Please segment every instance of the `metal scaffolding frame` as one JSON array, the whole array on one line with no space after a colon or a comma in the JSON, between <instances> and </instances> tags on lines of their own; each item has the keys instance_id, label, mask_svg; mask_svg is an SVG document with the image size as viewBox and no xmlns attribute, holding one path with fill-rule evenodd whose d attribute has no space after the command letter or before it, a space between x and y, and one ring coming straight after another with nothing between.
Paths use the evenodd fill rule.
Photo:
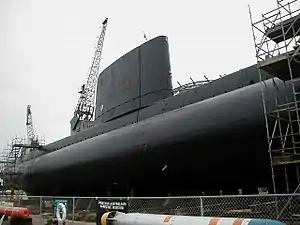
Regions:
<instances>
[{"instance_id":1,"label":"metal scaffolding frame","mask_svg":"<svg viewBox=\"0 0 300 225\"><path fill-rule=\"evenodd\" d=\"M2 187L1 188L3 193L1 194L5 194L6 191L10 190L12 195L14 194L14 190L16 189L16 177L20 175L16 170L16 163L18 159L22 156L24 149L25 148L19 147L14 147L17 145L21 145L25 143L26 143L26 138L22 138L14 137L11 142L8 143L6 148L2 152L0 156L1 169L0 174L1 178L3 181Z\"/></svg>"},{"instance_id":2,"label":"metal scaffolding frame","mask_svg":"<svg viewBox=\"0 0 300 225\"><path fill-rule=\"evenodd\" d=\"M300 93L297 93L295 86L300 84L300 37L300 0L294 0L290 1L284 0L277 0L277 7L269 12L262 14L262 18L258 22L253 22L251 10L249 6L249 11L256 54L257 64L261 85L262 102L264 110L267 137L268 141L268 150L270 159L273 187L273 192L283 192L283 187L286 192L298 191L300 182L299 168L300 160L300 111ZM272 87L266 84L266 74L272 75ZM292 89L292 93L287 92Z\"/></svg>"},{"instance_id":3,"label":"metal scaffolding frame","mask_svg":"<svg viewBox=\"0 0 300 225\"><path fill-rule=\"evenodd\" d=\"M30 152L34 150L36 146L32 146L29 144L25 144L28 142L27 138L20 138L16 136L11 140L13 141L8 142L6 148L0 152L0 178L1 178L3 182L1 188L2 194L6 194L4 193L9 190L10 190L12 196L13 195L17 185L16 184L16 178L22 174L16 170L16 165L18 160L22 160L23 157ZM38 141L39 147L41 144L41 146L45 145L45 141L43 138L39 138Z\"/></svg>"}]
</instances>

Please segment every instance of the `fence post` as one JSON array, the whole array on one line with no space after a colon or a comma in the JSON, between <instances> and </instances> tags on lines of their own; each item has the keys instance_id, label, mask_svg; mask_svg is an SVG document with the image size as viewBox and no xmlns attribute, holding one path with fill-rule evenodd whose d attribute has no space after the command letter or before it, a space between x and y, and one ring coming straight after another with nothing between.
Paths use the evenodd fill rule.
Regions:
<instances>
[{"instance_id":1,"label":"fence post","mask_svg":"<svg viewBox=\"0 0 300 225\"><path fill-rule=\"evenodd\" d=\"M74 225L75 215L74 217L75 209L75 199L73 196L72 201L72 205L73 203L72 210L72 224Z\"/></svg>"},{"instance_id":2,"label":"fence post","mask_svg":"<svg viewBox=\"0 0 300 225\"><path fill-rule=\"evenodd\" d=\"M204 216L204 212L203 203L203 198L204 197L200 196L200 208L201 216Z\"/></svg>"},{"instance_id":3,"label":"fence post","mask_svg":"<svg viewBox=\"0 0 300 225\"><path fill-rule=\"evenodd\" d=\"M39 200L40 198L39 204L40 218L40 224L42 224L43 220L42 222L43 218L42 220L42 213L43 203L43 199L40 195Z\"/></svg>"}]
</instances>

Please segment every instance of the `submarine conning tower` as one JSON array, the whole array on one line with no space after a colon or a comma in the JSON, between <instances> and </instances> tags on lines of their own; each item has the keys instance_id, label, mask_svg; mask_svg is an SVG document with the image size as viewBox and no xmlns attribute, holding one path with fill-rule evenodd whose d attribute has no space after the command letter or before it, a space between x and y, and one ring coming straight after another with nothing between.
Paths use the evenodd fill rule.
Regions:
<instances>
[{"instance_id":1,"label":"submarine conning tower","mask_svg":"<svg viewBox=\"0 0 300 225\"><path fill-rule=\"evenodd\" d=\"M95 124L103 123L134 112L138 113L139 109L146 107L155 102L172 96L172 83L168 40L166 36L158 36L146 42L127 53L113 63L100 74L98 80L96 101ZM138 114L132 119L138 121Z\"/></svg>"}]
</instances>

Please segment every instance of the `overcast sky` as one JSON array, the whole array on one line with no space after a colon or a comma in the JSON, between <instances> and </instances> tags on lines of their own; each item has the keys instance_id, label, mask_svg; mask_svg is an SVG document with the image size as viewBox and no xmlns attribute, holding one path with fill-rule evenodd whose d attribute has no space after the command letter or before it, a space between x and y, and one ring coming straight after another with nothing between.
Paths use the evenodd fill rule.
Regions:
<instances>
[{"instance_id":1,"label":"overcast sky","mask_svg":"<svg viewBox=\"0 0 300 225\"><path fill-rule=\"evenodd\" d=\"M272 9L276 6L276 0L244 0L212 1L187 0L183 1L175 0L125 0L114 1L92 0L85 1L73 0L53 0L49 1L39 0L0 0L0 116L0 150L15 135L26 137L25 117L27 103L32 105L34 126L37 134L44 136L48 143L66 136L70 133L69 122L72 117L78 98L77 92L82 84L86 81L88 69L91 65L94 50L100 31L99 27L105 17L109 17L102 58L101 66L102 70L125 53L144 42L143 30L149 39L159 35L166 35L169 39L173 85L177 86L177 81L182 83L190 82L189 76L196 80L202 80L204 75L210 78L217 77L221 74L233 72L256 62L250 21L248 11L249 3L256 19L263 13Z\"/></svg>"}]
</instances>

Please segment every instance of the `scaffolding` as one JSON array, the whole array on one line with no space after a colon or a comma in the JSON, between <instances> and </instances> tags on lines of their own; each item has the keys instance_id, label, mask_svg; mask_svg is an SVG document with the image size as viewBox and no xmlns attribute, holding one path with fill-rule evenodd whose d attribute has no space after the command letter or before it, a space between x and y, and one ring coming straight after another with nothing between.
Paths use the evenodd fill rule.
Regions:
<instances>
[{"instance_id":1,"label":"scaffolding","mask_svg":"<svg viewBox=\"0 0 300 225\"><path fill-rule=\"evenodd\" d=\"M25 156L29 153L36 150L38 148L44 146L46 142L44 138L39 138L37 135L34 143L28 143L28 138L21 138L16 136L9 142L7 144L6 148L0 152L0 178L2 181L0 188L0 195L9 195L13 198L19 189L17 183L18 178L23 174L21 168L17 168L17 164L22 161L23 161Z\"/></svg>"},{"instance_id":2,"label":"scaffolding","mask_svg":"<svg viewBox=\"0 0 300 225\"><path fill-rule=\"evenodd\" d=\"M26 143L26 138L22 138L14 137L11 142L8 143L6 148L1 152L0 159L1 167L0 176L2 180L2 184L1 189L2 195L9 194L7 193L8 191L10 195L14 195L14 192L17 188L17 177L21 175L21 173L20 172L16 170L16 164L18 159L23 155L24 149L25 148L15 146L20 145Z\"/></svg>"},{"instance_id":3,"label":"scaffolding","mask_svg":"<svg viewBox=\"0 0 300 225\"><path fill-rule=\"evenodd\" d=\"M249 6L249 11L252 27L253 36L256 53L257 65L259 73L261 85L262 100L264 111L268 144L268 151L270 158L271 169L273 188L273 193L282 192L297 192L300 186L299 166L300 162L300 122L299 118L300 102L300 37L300 0L289 1L285 0L277 0L277 7L269 12L262 14L262 18L256 22L253 22L252 14ZM271 75L271 79L266 78Z\"/></svg>"}]
</instances>

